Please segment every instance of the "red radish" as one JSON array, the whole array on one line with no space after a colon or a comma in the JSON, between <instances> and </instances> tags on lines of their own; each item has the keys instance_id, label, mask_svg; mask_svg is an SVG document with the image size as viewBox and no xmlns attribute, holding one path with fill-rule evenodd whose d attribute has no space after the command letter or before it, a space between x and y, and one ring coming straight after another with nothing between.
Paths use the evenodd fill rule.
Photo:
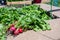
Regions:
<instances>
[{"instance_id":1,"label":"red radish","mask_svg":"<svg viewBox=\"0 0 60 40\"><path fill-rule=\"evenodd\" d=\"M11 27L10 30L11 31L15 31L17 29L15 27Z\"/></svg>"},{"instance_id":2,"label":"red radish","mask_svg":"<svg viewBox=\"0 0 60 40\"><path fill-rule=\"evenodd\" d=\"M22 33L23 31L22 27L21 29L20 27L19 32Z\"/></svg>"},{"instance_id":3,"label":"red radish","mask_svg":"<svg viewBox=\"0 0 60 40\"><path fill-rule=\"evenodd\" d=\"M19 33L19 29L18 29L14 31L14 35L18 35Z\"/></svg>"},{"instance_id":4,"label":"red radish","mask_svg":"<svg viewBox=\"0 0 60 40\"><path fill-rule=\"evenodd\" d=\"M8 30L12 29L14 26L14 24L12 24L11 24L9 29L8 27Z\"/></svg>"}]
</instances>

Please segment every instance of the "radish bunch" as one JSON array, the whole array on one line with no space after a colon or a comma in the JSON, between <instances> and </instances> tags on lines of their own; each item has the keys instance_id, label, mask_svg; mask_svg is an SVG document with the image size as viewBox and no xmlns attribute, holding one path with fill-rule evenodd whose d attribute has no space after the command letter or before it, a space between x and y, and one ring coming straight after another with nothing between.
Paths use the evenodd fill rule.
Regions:
<instances>
[{"instance_id":1,"label":"radish bunch","mask_svg":"<svg viewBox=\"0 0 60 40\"><path fill-rule=\"evenodd\" d=\"M14 35L18 35L18 34L23 32L23 29L21 28L16 28L13 23L12 26L11 24L9 29L10 33L13 33Z\"/></svg>"}]
</instances>

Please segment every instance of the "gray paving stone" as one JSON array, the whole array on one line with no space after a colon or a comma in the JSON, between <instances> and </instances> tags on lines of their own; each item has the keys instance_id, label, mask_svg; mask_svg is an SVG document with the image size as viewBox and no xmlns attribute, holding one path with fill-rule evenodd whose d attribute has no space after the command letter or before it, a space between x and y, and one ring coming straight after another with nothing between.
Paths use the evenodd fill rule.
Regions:
<instances>
[{"instance_id":1,"label":"gray paving stone","mask_svg":"<svg viewBox=\"0 0 60 40\"><path fill-rule=\"evenodd\" d=\"M42 8L45 10L47 10L47 11L51 10L51 5L45 4L39 4L41 7ZM58 16L56 17L60 17L60 10L58 11L51 12L53 13L51 14ZM60 7L58 7L52 6L52 10L60 9Z\"/></svg>"},{"instance_id":2,"label":"gray paving stone","mask_svg":"<svg viewBox=\"0 0 60 40\"><path fill-rule=\"evenodd\" d=\"M51 20L47 22L51 24L50 25L52 29L53 30L47 31L39 31L41 32L28 31L21 34L14 38L13 36L8 36L7 40L58 40L59 39L60 40L60 19L53 19L55 20ZM51 9L50 5L44 4L38 4L41 5L42 8L48 11ZM60 17L59 13L60 11L58 12L53 12L52 14L56 15ZM54 7L53 5L53 9L59 9L59 7Z\"/></svg>"},{"instance_id":3,"label":"gray paving stone","mask_svg":"<svg viewBox=\"0 0 60 40\"><path fill-rule=\"evenodd\" d=\"M47 31L45 31L37 32L47 37L53 39L57 39L55 40L59 39L60 40L60 19L56 19L52 20L48 21L48 22L50 25L52 29L53 30Z\"/></svg>"},{"instance_id":4,"label":"gray paving stone","mask_svg":"<svg viewBox=\"0 0 60 40\"><path fill-rule=\"evenodd\" d=\"M14 38L10 36L9 37L11 38L7 39L8 40L10 39L11 40L53 40L46 37L42 36L44 35L38 34L38 33L31 30L32 31L28 31L21 34Z\"/></svg>"},{"instance_id":5,"label":"gray paving stone","mask_svg":"<svg viewBox=\"0 0 60 40\"><path fill-rule=\"evenodd\" d=\"M58 16L56 17L60 17L60 9L59 11L53 12L52 13L52 14Z\"/></svg>"},{"instance_id":6,"label":"gray paving stone","mask_svg":"<svg viewBox=\"0 0 60 40\"><path fill-rule=\"evenodd\" d=\"M39 32L35 32L31 30L32 31L28 31L23 33L19 35L14 38L12 36L8 36L8 39L6 40L53 40L51 39L46 37L40 34L37 33Z\"/></svg>"},{"instance_id":7,"label":"gray paving stone","mask_svg":"<svg viewBox=\"0 0 60 40\"><path fill-rule=\"evenodd\" d=\"M5 7L5 5L1 6L0 7L0 8Z\"/></svg>"}]
</instances>

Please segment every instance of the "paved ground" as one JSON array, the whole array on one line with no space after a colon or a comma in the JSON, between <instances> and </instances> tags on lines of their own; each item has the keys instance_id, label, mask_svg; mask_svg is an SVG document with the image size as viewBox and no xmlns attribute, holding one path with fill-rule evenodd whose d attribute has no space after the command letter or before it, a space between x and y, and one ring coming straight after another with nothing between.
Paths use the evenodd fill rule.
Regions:
<instances>
[{"instance_id":1,"label":"paved ground","mask_svg":"<svg viewBox=\"0 0 60 40\"><path fill-rule=\"evenodd\" d=\"M43 8L43 9L48 11L51 10L51 5L45 4L38 4L42 6L40 7ZM58 11L56 11L52 12L52 14L57 16L60 17L60 10ZM58 7L52 6L52 10L60 9L60 7Z\"/></svg>"},{"instance_id":2,"label":"paved ground","mask_svg":"<svg viewBox=\"0 0 60 40\"><path fill-rule=\"evenodd\" d=\"M43 31L35 32L31 30L23 33L15 37L14 37L10 35L7 36L7 40L60 40L60 19L52 19L54 20L49 20L48 22L50 25L52 29L53 30L47 31ZM46 10L49 11L47 10L51 10L50 9L49 5L43 4L41 4L41 7ZM59 14L60 11L56 11L58 12L56 12L51 13L57 16L60 17L60 12ZM59 9L59 7L54 7L53 5L53 9Z\"/></svg>"},{"instance_id":3,"label":"paved ground","mask_svg":"<svg viewBox=\"0 0 60 40\"><path fill-rule=\"evenodd\" d=\"M47 31L43 31L35 32L32 30L25 32L21 34L16 37L11 36L9 35L7 39L8 40L60 40L60 26L59 28L60 24L60 19L56 19L52 20L49 20L48 22L50 25L52 29L53 30Z\"/></svg>"},{"instance_id":4,"label":"paved ground","mask_svg":"<svg viewBox=\"0 0 60 40\"><path fill-rule=\"evenodd\" d=\"M37 32L35 32L31 30L32 31L28 31L22 34L21 34L14 38L12 36L8 36L8 38L7 40L9 40L9 39L12 40L52 40L52 39L45 37Z\"/></svg>"},{"instance_id":5,"label":"paved ground","mask_svg":"<svg viewBox=\"0 0 60 40\"><path fill-rule=\"evenodd\" d=\"M55 20L50 20L48 21L52 29L51 31L47 31L43 32L44 31L40 32L38 32L45 36L51 39L58 40L59 39L60 40L60 19L53 19Z\"/></svg>"},{"instance_id":6,"label":"paved ground","mask_svg":"<svg viewBox=\"0 0 60 40\"><path fill-rule=\"evenodd\" d=\"M5 5L1 6L0 4L0 8L3 7L5 7Z\"/></svg>"}]
</instances>

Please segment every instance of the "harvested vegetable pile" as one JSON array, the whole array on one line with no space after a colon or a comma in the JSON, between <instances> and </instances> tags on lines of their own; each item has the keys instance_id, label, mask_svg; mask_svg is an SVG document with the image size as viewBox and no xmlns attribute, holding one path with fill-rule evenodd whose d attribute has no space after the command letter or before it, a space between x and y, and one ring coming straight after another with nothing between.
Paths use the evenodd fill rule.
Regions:
<instances>
[{"instance_id":1,"label":"harvested vegetable pile","mask_svg":"<svg viewBox=\"0 0 60 40\"><path fill-rule=\"evenodd\" d=\"M43 9L36 5L29 5L31 6L27 6L20 8L11 7L11 8L8 7L0 8L0 40L5 40L5 39L7 32L12 33L14 35L18 35L18 34L28 30L41 31L41 30L45 31L46 30L50 30L51 29L48 23L44 21L47 20L53 19L51 17L47 15L47 12L43 10Z\"/></svg>"}]
</instances>

